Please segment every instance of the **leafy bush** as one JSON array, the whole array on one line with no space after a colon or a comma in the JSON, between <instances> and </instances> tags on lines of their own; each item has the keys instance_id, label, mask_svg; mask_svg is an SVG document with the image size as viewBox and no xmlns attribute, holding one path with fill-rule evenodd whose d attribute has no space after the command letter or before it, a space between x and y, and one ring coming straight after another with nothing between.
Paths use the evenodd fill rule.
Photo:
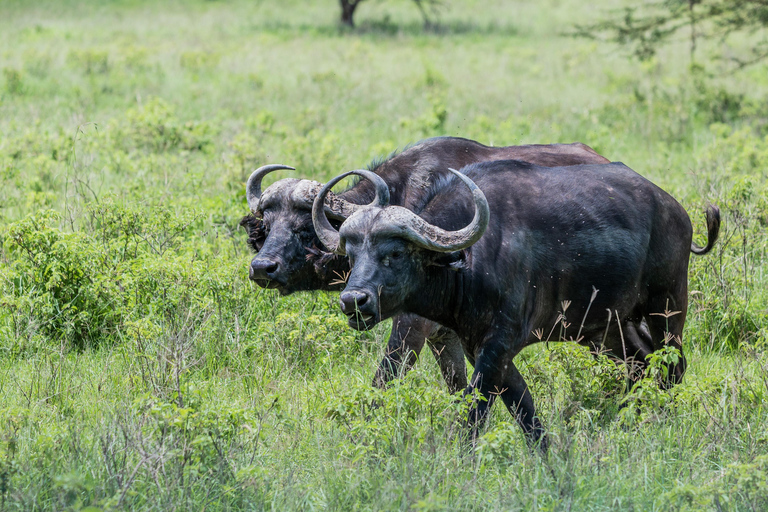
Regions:
<instances>
[{"instance_id":1,"label":"leafy bush","mask_svg":"<svg viewBox=\"0 0 768 512\"><path fill-rule=\"evenodd\" d=\"M627 370L623 364L618 364L603 354L591 354L586 348L571 342L551 343L542 356L534 357L523 355L523 361L519 365L528 382L546 398L541 403L542 411L549 409L553 401L563 400L569 405L564 410L551 411L567 424L575 428L594 428L612 419L619 407L621 395L626 390Z\"/></svg>"},{"instance_id":2,"label":"leafy bush","mask_svg":"<svg viewBox=\"0 0 768 512\"><path fill-rule=\"evenodd\" d=\"M448 115L448 111L442 94L438 93L429 93L429 107L425 113L418 117L413 118L409 117L401 118L400 123L401 127L413 133L417 137L422 138L441 135L445 132L445 126Z\"/></svg>"},{"instance_id":3,"label":"leafy bush","mask_svg":"<svg viewBox=\"0 0 768 512\"><path fill-rule=\"evenodd\" d=\"M328 397L324 405L326 416L334 420L346 433L352 442L343 448L353 452L348 455L378 457L404 449L411 450L434 449L435 443L447 443L454 440L462 444L468 440L465 424L468 400L460 399L432 386L426 386L412 375L407 382L395 382L385 390L375 389L368 385L345 387L334 392Z\"/></svg>"},{"instance_id":4,"label":"leafy bush","mask_svg":"<svg viewBox=\"0 0 768 512\"><path fill-rule=\"evenodd\" d=\"M312 368L316 368L328 358L338 360L350 353L359 353L360 349L359 337L347 328L346 322L340 317L336 315L318 314L304 314L300 315L293 312L285 312L277 315L274 321L268 319L263 327L265 331L275 329L286 334L281 337L281 343L275 347L286 361L303 369L305 374L313 374Z\"/></svg>"},{"instance_id":5,"label":"leafy bush","mask_svg":"<svg viewBox=\"0 0 768 512\"><path fill-rule=\"evenodd\" d=\"M2 304L10 309L13 328L11 336L20 339L22 333L38 329L53 340L64 339L79 348L98 344L100 340L113 334L120 319L116 286L99 271L98 255L86 236L80 233L65 233L53 225L60 218L55 212L47 211L27 218L9 226L5 244L12 262L2 275Z\"/></svg>"},{"instance_id":6,"label":"leafy bush","mask_svg":"<svg viewBox=\"0 0 768 512\"><path fill-rule=\"evenodd\" d=\"M218 64L220 57L218 54L212 52L202 51L184 51L180 57L180 64L182 68L188 69L191 71L199 71L208 68L214 67Z\"/></svg>"},{"instance_id":7,"label":"leafy bush","mask_svg":"<svg viewBox=\"0 0 768 512\"><path fill-rule=\"evenodd\" d=\"M109 56L106 51L87 48L85 49L74 49L69 52L67 56L67 61L71 66L88 75L95 74L106 74L109 70Z\"/></svg>"},{"instance_id":8,"label":"leafy bush","mask_svg":"<svg viewBox=\"0 0 768 512\"><path fill-rule=\"evenodd\" d=\"M124 149L144 149L156 152L160 152L180 149L201 151L206 149L211 143L212 129L207 123L199 122L190 122L182 123L175 115L173 108L166 102L158 98L153 98L141 107L128 110L125 115L127 123L115 127L117 131L114 137Z\"/></svg>"},{"instance_id":9,"label":"leafy bush","mask_svg":"<svg viewBox=\"0 0 768 512\"><path fill-rule=\"evenodd\" d=\"M24 85L23 82L23 77L21 71L8 67L3 68L3 73L5 81L5 87L7 92L12 95L22 94Z\"/></svg>"},{"instance_id":10,"label":"leafy bush","mask_svg":"<svg viewBox=\"0 0 768 512\"><path fill-rule=\"evenodd\" d=\"M231 297L231 265L210 265L196 258L194 251L181 250L181 239L191 237L191 227L201 219L194 211L177 211L157 206L149 217L135 204L121 204L108 195L102 202L91 204L86 211L90 235L81 232L69 233L56 226L61 216L51 211L41 212L9 226L5 241L6 257L9 263L0 273L2 300L9 312L4 318L5 331L12 345L39 332L57 344L60 340L78 349L113 341L117 335L124 335L130 322L145 318L174 329L189 314L218 311L218 321L225 322L222 302L244 299L240 296Z\"/></svg>"}]
</instances>

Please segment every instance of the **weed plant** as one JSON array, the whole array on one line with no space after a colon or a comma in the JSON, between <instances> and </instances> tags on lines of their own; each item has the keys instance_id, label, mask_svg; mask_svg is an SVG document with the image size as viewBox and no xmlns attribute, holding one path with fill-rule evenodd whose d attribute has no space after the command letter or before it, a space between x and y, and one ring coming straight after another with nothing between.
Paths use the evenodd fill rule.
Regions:
<instances>
[{"instance_id":1,"label":"weed plant","mask_svg":"<svg viewBox=\"0 0 768 512\"><path fill-rule=\"evenodd\" d=\"M571 24L601 15L601 9L574 2L452 2L429 32L408 1L375 2L357 14L355 32L337 26L335 5L293 1L119 2L7 0L0 5L0 477L0 510L765 510L768 505L768 277L766 273L768 234L768 76L765 65L724 77L717 62L691 66L684 41L641 65L612 47L562 36ZM547 460L528 449L518 426L497 406L477 447L467 447L462 420L465 402L448 394L430 355L385 391L369 385L385 345L388 324L363 334L347 329L332 294L317 293L280 297L247 281L250 254L238 221L247 211L243 184L254 167L266 163L286 163L298 168L267 179L297 176L326 180L422 138L448 133L498 145L582 141L613 160L621 160L679 198L691 215L699 243L704 237L703 205L718 203L724 216L720 241L711 255L691 259L689 315L683 342L690 365L683 384L660 391L656 376L676 353L654 353L648 376L627 389L627 369L573 344L550 342L527 350L517 358L553 441Z\"/></svg>"}]
</instances>

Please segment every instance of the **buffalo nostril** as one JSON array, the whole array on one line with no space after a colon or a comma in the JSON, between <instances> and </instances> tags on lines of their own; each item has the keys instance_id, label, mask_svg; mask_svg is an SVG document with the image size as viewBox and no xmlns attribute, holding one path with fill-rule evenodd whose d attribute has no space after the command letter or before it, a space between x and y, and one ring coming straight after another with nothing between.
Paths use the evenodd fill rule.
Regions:
<instances>
[{"instance_id":1,"label":"buffalo nostril","mask_svg":"<svg viewBox=\"0 0 768 512\"><path fill-rule=\"evenodd\" d=\"M250 271L251 279L263 279L268 278L279 269L279 263L272 260L258 258L253 260Z\"/></svg>"},{"instance_id":2,"label":"buffalo nostril","mask_svg":"<svg viewBox=\"0 0 768 512\"><path fill-rule=\"evenodd\" d=\"M341 294L340 299L342 311L345 313L352 313L368 302L368 294L358 291L346 291Z\"/></svg>"}]
</instances>

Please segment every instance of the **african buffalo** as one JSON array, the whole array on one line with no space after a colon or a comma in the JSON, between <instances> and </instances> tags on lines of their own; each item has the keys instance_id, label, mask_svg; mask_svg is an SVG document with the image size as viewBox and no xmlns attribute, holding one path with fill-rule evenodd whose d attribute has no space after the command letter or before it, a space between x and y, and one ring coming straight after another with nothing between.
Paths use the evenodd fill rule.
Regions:
<instances>
[{"instance_id":1,"label":"african buffalo","mask_svg":"<svg viewBox=\"0 0 768 512\"><path fill-rule=\"evenodd\" d=\"M280 165L269 165L256 170L249 179L246 188L248 203L252 213L241 221L248 231L250 245L257 253L251 264L250 276L259 286L276 289L284 295L303 290L337 290L343 288L343 277L349 270L347 260L321 250L321 244L315 233L311 217L312 202L323 184L311 180L282 179L261 192L261 180L270 172L291 167ZM580 143L499 147L489 147L464 138L440 137L423 141L370 168L388 184L391 202L416 211L421 209L432 185L448 174L447 167L461 167L474 162L515 158L547 166L609 162L589 147ZM466 386L466 374L463 351L455 334L433 322L414 315L402 314L395 319L385 355L376 373L374 385L383 386L397 374L399 367L411 367L427 339L451 392ZM364 179L338 196L328 197L325 212L339 222L374 197L374 186Z\"/></svg>"},{"instance_id":2,"label":"african buffalo","mask_svg":"<svg viewBox=\"0 0 768 512\"><path fill-rule=\"evenodd\" d=\"M466 392L476 389L488 400L474 405L468 419L474 436L498 394L531 440L546 450L546 439L527 385L512 360L525 347L542 339L541 335L561 323L565 301L569 301L568 317L575 326L562 338L577 341L600 339L607 331L606 346L617 358L636 357L643 363L645 354L668 344L681 351L680 361L669 369L668 385L681 380L685 367L681 343L687 308L687 273L690 251L703 255L711 249L719 232L719 208L707 207L708 243L702 248L692 243L692 225L686 212L674 198L621 163L545 168L516 160L470 164L452 178L440 179L430 190L420 216L405 208L389 205L387 184L378 176L365 170L348 172L328 182L314 201L313 216L316 232L326 247L349 258L352 271L339 301L351 327L364 330L393 315L407 313L422 316L456 332L475 371ZM371 204L354 212L336 231L321 210L327 193L336 182L351 174L360 174L375 184L377 192ZM643 339L633 327L646 319L651 340Z\"/></svg>"}]
</instances>

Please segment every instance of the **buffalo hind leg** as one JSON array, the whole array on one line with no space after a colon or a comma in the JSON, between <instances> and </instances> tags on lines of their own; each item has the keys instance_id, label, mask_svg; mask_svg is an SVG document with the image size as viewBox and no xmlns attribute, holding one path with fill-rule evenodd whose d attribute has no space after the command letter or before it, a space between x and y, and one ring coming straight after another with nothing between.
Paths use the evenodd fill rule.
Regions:
<instances>
[{"instance_id":1,"label":"buffalo hind leg","mask_svg":"<svg viewBox=\"0 0 768 512\"><path fill-rule=\"evenodd\" d=\"M682 346L682 335L687 313L687 291L683 290L676 294L666 293L654 295L647 301L646 313L648 320L648 326L653 343L654 351L659 350L666 346L670 346L679 350L679 360L674 364L669 365L666 377L660 383L661 387L665 389L681 382L687 365Z\"/></svg>"},{"instance_id":2,"label":"buffalo hind leg","mask_svg":"<svg viewBox=\"0 0 768 512\"><path fill-rule=\"evenodd\" d=\"M648 364L647 357L653 350L651 343L650 336L646 336L643 327L647 330L647 326L629 321L623 324L622 332L627 348L625 363L628 369L628 376L630 387L643 377L646 368Z\"/></svg>"},{"instance_id":3,"label":"buffalo hind leg","mask_svg":"<svg viewBox=\"0 0 768 512\"><path fill-rule=\"evenodd\" d=\"M384 357L380 363L373 380L374 387L385 388L389 382L411 369L422 349L428 336L433 327L424 319L415 315L405 314L394 317L391 331Z\"/></svg>"},{"instance_id":4,"label":"buffalo hind leg","mask_svg":"<svg viewBox=\"0 0 768 512\"><path fill-rule=\"evenodd\" d=\"M620 329L614 318L606 333L604 342L601 338L591 340L588 345L593 354L604 354L618 364L623 362L627 367L628 387L630 387L642 377L648 364L646 358L654 349L648 333L646 321L637 322L632 320L623 320Z\"/></svg>"},{"instance_id":5,"label":"buffalo hind leg","mask_svg":"<svg viewBox=\"0 0 768 512\"><path fill-rule=\"evenodd\" d=\"M439 366L450 393L454 393L467 387L466 371L466 367L463 349L459 338L454 331L440 326L428 337L427 342Z\"/></svg>"}]
</instances>

